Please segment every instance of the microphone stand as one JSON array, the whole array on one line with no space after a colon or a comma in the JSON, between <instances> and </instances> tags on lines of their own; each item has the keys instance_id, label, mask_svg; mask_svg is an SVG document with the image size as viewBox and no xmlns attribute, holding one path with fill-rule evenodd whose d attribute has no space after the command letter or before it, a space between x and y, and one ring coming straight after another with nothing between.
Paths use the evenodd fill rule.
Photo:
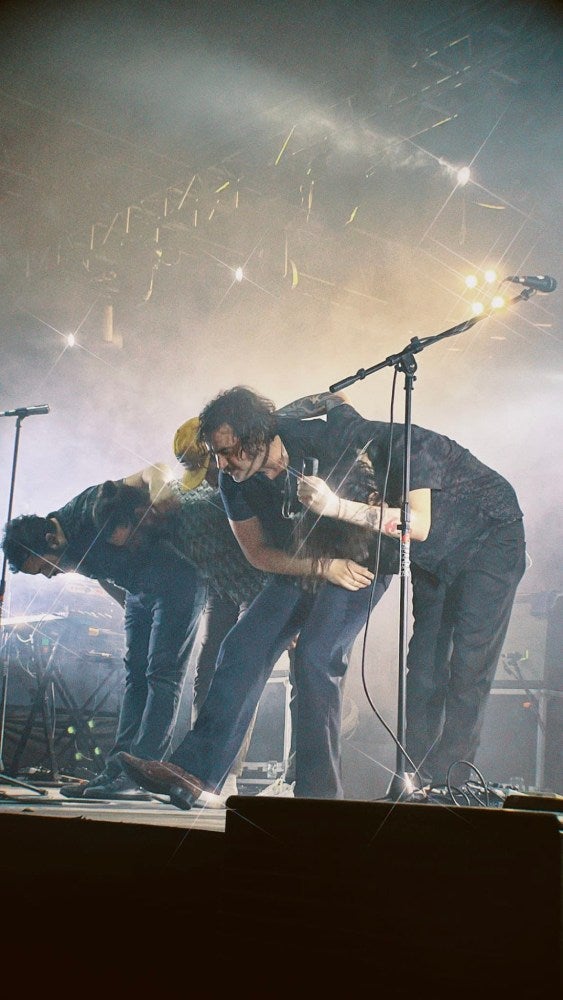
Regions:
<instances>
[{"instance_id":1,"label":"microphone stand","mask_svg":"<svg viewBox=\"0 0 563 1000\"><path fill-rule=\"evenodd\" d=\"M4 773L3 751L7 700L8 676L7 638L2 621L3 610L6 587L6 574L7 560L4 554L0 582L0 663L2 667L2 690L0 704L0 782L6 782L32 791L42 796L48 795L46 790L39 789L21 780L10 777ZM10 489L8 506L7 521L11 520L19 442L22 421L27 414L23 409L17 416L13 454Z\"/></svg>"},{"instance_id":2,"label":"microphone stand","mask_svg":"<svg viewBox=\"0 0 563 1000\"><path fill-rule=\"evenodd\" d=\"M355 375L349 376L330 386L329 391L334 393L349 386L386 367L394 367L396 371L404 374L405 393L403 467L400 537L400 596L399 629L399 660L396 756L395 771L384 797L394 802L410 795L414 789L406 771L405 743L406 725L406 661L408 646L408 582L410 575L410 510L409 506L412 415L412 395L417 367L414 355L445 338L463 333L484 319L498 312L490 309L438 334L420 339L415 336L402 350L367 369L359 369ZM509 308L519 301L529 299L537 289L528 287L506 304Z\"/></svg>"}]
</instances>

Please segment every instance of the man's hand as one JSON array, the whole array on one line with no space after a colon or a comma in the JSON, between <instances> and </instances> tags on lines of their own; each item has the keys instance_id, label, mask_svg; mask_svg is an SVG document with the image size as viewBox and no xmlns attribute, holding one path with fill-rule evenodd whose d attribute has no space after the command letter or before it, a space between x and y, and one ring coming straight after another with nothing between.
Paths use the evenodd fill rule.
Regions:
<instances>
[{"instance_id":1,"label":"man's hand","mask_svg":"<svg viewBox=\"0 0 563 1000\"><path fill-rule=\"evenodd\" d=\"M313 476L309 476L300 478L297 485L297 492L298 498L303 505L317 515L337 518L339 515L339 499L333 492L323 479Z\"/></svg>"},{"instance_id":2,"label":"man's hand","mask_svg":"<svg viewBox=\"0 0 563 1000\"><path fill-rule=\"evenodd\" d=\"M181 501L177 492L173 489L169 483L166 483L161 485L151 498L151 505L157 515L164 515L178 511L181 507Z\"/></svg>"},{"instance_id":3,"label":"man's hand","mask_svg":"<svg viewBox=\"0 0 563 1000\"><path fill-rule=\"evenodd\" d=\"M322 578L336 585L352 591L356 591L364 588L370 585L374 578L374 574L364 567L349 559L334 558L322 566L321 574Z\"/></svg>"}]
</instances>

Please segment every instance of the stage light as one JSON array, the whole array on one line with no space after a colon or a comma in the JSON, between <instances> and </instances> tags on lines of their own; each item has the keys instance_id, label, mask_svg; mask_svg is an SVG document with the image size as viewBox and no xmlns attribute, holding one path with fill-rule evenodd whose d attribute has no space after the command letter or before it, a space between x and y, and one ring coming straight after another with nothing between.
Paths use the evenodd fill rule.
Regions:
<instances>
[{"instance_id":1,"label":"stage light","mask_svg":"<svg viewBox=\"0 0 563 1000\"><path fill-rule=\"evenodd\" d=\"M465 279L465 283L468 288L475 288L478 283L477 277L474 275L468 275Z\"/></svg>"},{"instance_id":2,"label":"stage light","mask_svg":"<svg viewBox=\"0 0 563 1000\"><path fill-rule=\"evenodd\" d=\"M472 305L472 310L475 315L479 315L480 314L484 311L484 307L482 303L478 302L474 302Z\"/></svg>"},{"instance_id":3,"label":"stage light","mask_svg":"<svg viewBox=\"0 0 563 1000\"><path fill-rule=\"evenodd\" d=\"M505 299L501 296L494 296L491 301L491 305L493 309L498 309L502 308L505 304Z\"/></svg>"},{"instance_id":4,"label":"stage light","mask_svg":"<svg viewBox=\"0 0 563 1000\"><path fill-rule=\"evenodd\" d=\"M485 271L484 278L487 283L493 283L497 280L497 276L495 270L490 269Z\"/></svg>"},{"instance_id":5,"label":"stage light","mask_svg":"<svg viewBox=\"0 0 563 1000\"><path fill-rule=\"evenodd\" d=\"M76 344L75 335L71 333L67 336L66 341L67 339L67 346L72 347Z\"/></svg>"},{"instance_id":6,"label":"stage light","mask_svg":"<svg viewBox=\"0 0 563 1000\"><path fill-rule=\"evenodd\" d=\"M466 166L457 171L457 181L460 186L465 186L470 178L470 168Z\"/></svg>"},{"instance_id":7,"label":"stage light","mask_svg":"<svg viewBox=\"0 0 563 1000\"><path fill-rule=\"evenodd\" d=\"M235 271L235 280L239 282L243 281L243 271L242 267L237 267Z\"/></svg>"}]
</instances>

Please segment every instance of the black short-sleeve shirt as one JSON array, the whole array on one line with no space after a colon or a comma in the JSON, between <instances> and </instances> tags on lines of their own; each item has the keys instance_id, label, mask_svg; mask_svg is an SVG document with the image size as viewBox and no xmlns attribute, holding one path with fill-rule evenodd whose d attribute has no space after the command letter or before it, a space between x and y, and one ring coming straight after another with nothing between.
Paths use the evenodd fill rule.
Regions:
<instances>
[{"instance_id":1,"label":"black short-sleeve shirt","mask_svg":"<svg viewBox=\"0 0 563 1000\"><path fill-rule=\"evenodd\" d=\"M61 564L74 568L82 575L99 580L107 580L132 593L148 591L161 591L170 585L170 572L176 563L179 571L187 561L166 541L156 540L134 551L128 548L111 545L102 539L94 524L93 509L101 487L97 485L88 488L57 510L47 516L57 518L68 541Z\"/></svg>"},{"instance_id":2,"label":"black short-sleeve shirt","mask_svg":"<svg viewBox=\"0 0 563 1000\"><path fill-rule=\"evenodd\" d=\"M291 549L296 521L304 510L297 497L297 484L304 458L311 457L318 459L318 475L344 496L342 485L345 481L347 471L357 458L357 449L353 441L346 443L342 441L338 431L333 429L328 420L318 419L301 420L289 417L277 416L277 431L289 455L288 469L272 480L260 472L237 484L228 474L220 472L219 486L229 520L242 521L258 516L269 544L287 551ZM392 540L382 536L379 569L381 574L398 573L398 545ZM376 541L374 536L373 552L370 556L370 565L374 565Z\"/></svg>"}]
</instances>

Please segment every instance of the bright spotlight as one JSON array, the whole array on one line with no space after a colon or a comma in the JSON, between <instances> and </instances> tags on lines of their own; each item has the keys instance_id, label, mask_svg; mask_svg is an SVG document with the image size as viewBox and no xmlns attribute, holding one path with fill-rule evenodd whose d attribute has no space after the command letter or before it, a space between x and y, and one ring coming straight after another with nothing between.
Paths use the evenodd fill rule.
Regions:
<instances>
[{"instance_id":1,"label":"bright spotlight","mask_svg":"<svg viewBox=\"0 0 563 1000\"><path fill-rule=\"evenodd\" d=\"M478 283L477 277L474 275L468 275L465 279L465 283L468 288L475 288Z\"/></svg>"},{"instance_id":2,"label":"bright spotlight","mask_svg":"<svg viewBox=\"0 0 563 1000\"><path fill-rule=\"evenodd\" d=\"M466 166L457 171L457 181L460 186L465 186L470 178L470 168Z\"/></svg>"},{"instance_id":3,"label":"bright spotlight","mask_svg":"<svg viewBox=\"0 0 563 1000\"><path fill-rule=\"evenodd\" d=\"M74 346L76 342L75 335L71 333L71 334L67 335L67 344L70 348Z\"/></svg>"},{"instance_id":4,"label":"bright spotlight","mask_svg":"<svg viewBox=\"0 0 563 1000\"><path fill-rule=\"evenodd\" d=\"M484 276L487 283L493 283L497 280L497 276L495 270L490 269L485 272Z\"/></svg>"},{"instance_id":5,"label":"bright spotlight","mask_svg":"<svg viewBox=\"0 0 563 1000\"><path fill-rule=\"evenodd\" d=\"M499 295L494 297L491 301L491 305L493 309L500 309L505 305L505 301L503 297Z\"/></svg>"},{"instance_id":6,"label":"bright spotlight","mask_svg":"<svg viewBox=\"0 0 563 1000\"><path fill-rule=\"evenodd\" d=\"M474 302L472 305L472 310L475 315L479 315L484 311L484 307L482 303L478 302Z\"/></svg>"},{"instance_id":7,"label":"bright spotlight","mask_svg":"<svg viewBox=\"0 0 563 1000\"><path fill-rule=\"evenodd\" d=\"M237 267L235 271L235 280L239 282L243 281L243 271L242 267Z\"/></svg>"}]
</instances>

